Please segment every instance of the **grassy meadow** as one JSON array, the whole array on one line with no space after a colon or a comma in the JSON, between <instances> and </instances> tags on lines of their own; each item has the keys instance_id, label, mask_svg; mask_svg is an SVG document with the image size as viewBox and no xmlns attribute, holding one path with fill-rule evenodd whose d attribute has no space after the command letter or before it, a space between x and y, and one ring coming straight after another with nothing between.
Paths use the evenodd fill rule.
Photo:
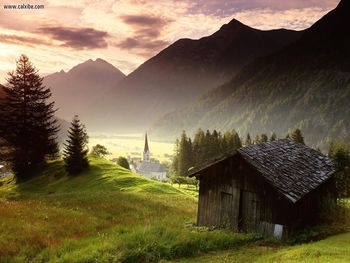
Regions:
<instances>
[{"instance_id":1,"label":"grassy meadow","mask_svg":"<svg viewBox=\"0 0 350 263\"><path fill-rule=\"evenodd\" d=\"M197 200L187 192L169 185L146 179L142 177L102 159L92 159L90 170L78 176L68 177L64 170L62 161L52 162L39 177L16 185L12 177L8 177L0 181L0 262L156 262L162 259L172 259L191 256L203 252L240 246L257 239L254 235L237 234L226 231L212 231L194 227L197 205Z\"/></svg>"},{"instance_id":2,"label":"grassy meadow","mask_svg":"<svg viewBox=\"0 0 350 263\"><path fill-rule=\"evenodd\" d=\"M12 176L0 180L0 262L153 262L350 262L350 233L331 237L318 242L293 246L274 241L266 241L253 234L235 233L223 230L215 230L194 226L196 218L197 202L194 191L184 186L180 188L155 181L149 180L102 159L92 158L90 169L78 176L69 177L64 170L62 161L51 162L38 177L16 185Z\"/></svg>"}]
</instances>

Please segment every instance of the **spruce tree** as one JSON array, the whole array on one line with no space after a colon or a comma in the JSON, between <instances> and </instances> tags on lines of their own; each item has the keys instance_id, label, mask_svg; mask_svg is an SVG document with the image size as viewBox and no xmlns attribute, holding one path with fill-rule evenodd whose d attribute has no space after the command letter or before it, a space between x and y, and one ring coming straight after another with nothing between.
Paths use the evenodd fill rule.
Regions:
<instances>
[{"instance_id":1,"label":"spruce tree","mask_svg":"<svg viewBox=\"0 0 350 263\"><path fill-rule=\"evenodd\" d=\"M16 64L16 71L8 73L7 85L4 89L5 97L0 106L1 112L1 119L0 136L7 144L9 149L7 159L10 163L17 179L22 179L31 175L44 163L47 156L58 154L58 147L56 141L56 135L59 129L54 115L55 111L54 106L54 102L49 103L48 100L51 95L51 91L43 85L43 78L39 76L38 72L26 55L21 55Z\"/></svg>"},{"instance_id":2,"label":"spruce tree","mask_svg":"<svg viewBox=\"0 0 350 263\"><path fill-rule=\"evenodd\" d=\"M205 134L203 130L199 129L195 135L193 142L193 151L194 165L197 166L201 165L205 161L206 149L204 148L205 146Z\"/></svg>"},{"instance_id":3,"label":"spruce tree","mask_svg":"<svg viewBox=\"0 0 350 263\"><path fill-rule=\"evenodd\" d=\"M245 145L246 146L248 146L252 145L252 142L250 134L248 133L246 138Z\"/></svg>"},{"instance_id":4,"label":"spruce tree","mask_svg":"<svg viewBox=\"0 0 350 263\"><path fill-rule=\"evenodd\" d=\"M260 141L262 143L269 141L268 140L268 136L265 134L261 134Z\"/></svg>"},{"instance_id":5,"label":"spruce tree","mask_svg":"<svg viewBox=\"0 0 350 263\"><path fill-rule=\"evenodd\" d=\"M80 121L77 115L76 115L71 123L71 126L68 132L68 138L65 144L64 154L64 158L66 169L69 174L76 174L88 168L89 164L87 156L88 152L88 148L87 145L88 141L88 137L84 125Z\"/></svg>"},{"instance_id":6,"label":"spruce tree","mask_svg":"<svg viewBox=\"0 0 350 263\"><path fill-rule=\"evenodd\" d=\"M185 132L186 131L183 131L179 145L179 149L178 168L178 175L182 176L186 176L187 174L188 169L193 166L193 161L192 144L191 139L188 138Z\"/></svg>"},{"instance_id":7,"label":"spruce tree","mask_svg":"<svg viewBox=\"0 0 350 263\"><path fill-rule=\"evenodd\" d=\"M235 129L232 130L233 142L233 149L238 149L242 147L242 142L240 138L238 133L237 133Z\"/></svg>"},{"instance_id":8,"label":"spruce tree","mask_svg":"<svg viewBox=\"0 0 350 263\"><path fill-rule=\"evenodd\" d=\"M304 139L304 138L300 129L295 129L291 135L291 139L299 143L304 144L305 144Z\"/></svg>"},{"instance_id":9,"label":"spruce tree","mask_svg":"<svg viewBox=\"0 0 350 263\"><path fill-rule=\"evenodd\" d=\"M275 141L277 139L277 135L273 132L270 138L270 141Z\"/></svg>"},{"instance_id":10,"label":"spruce tree","mask_svg":"<svg viewBox=\"0 0 350 263\"><path fill-rule=\"evenodd\" d=\"M254 144L260 144L261 143L261 139L259 135L256 135L254 142Z\"/></svg>"}]
</instances>

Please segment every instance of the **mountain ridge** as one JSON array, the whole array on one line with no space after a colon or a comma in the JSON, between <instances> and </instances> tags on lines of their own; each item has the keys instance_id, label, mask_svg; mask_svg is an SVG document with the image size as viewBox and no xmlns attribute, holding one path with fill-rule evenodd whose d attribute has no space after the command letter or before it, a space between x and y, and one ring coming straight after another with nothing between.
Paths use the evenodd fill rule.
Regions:
<instances>
[{"instance_id":1,"label":"mountain ridge","mask_svg":"<svg viewBox=\"0 0 350 263\"><path fill-rule=\"evenodd\" d=\"M347 48L350 44L350 29L344 25L350 24L350 17L345 15L350 11L349 3L344 4L341 2L338 7L331 11L303 33L300 39L279 51L264 57L260 58L243 68L232 80L202 96L197 102L182 109L166 115L155 123L152 128L153 136L179 135L182 129L193 133L199 128L207 129L208 128L223 131L234 128L238 129L243 136L247 133L270 133L274 131L283 137L289 130L297 127L303 130L310 144L326 149L332 139L344 139L349 137L350 131L350 112L347 106L350 99L350 69L349 64L350 54ZM338 30L341 24L343 30ZM320 39L327 39L320 43Z\"/></svg>"},{"instance_id":2,"label":"mountain ridge","mask_svg":"<svg viewBox=\"0 0 350 263\"><path fill-rule=\"evenodd\" d=\"M102 113L98 111L99 104L103 101L104 97L103 93L107 91L111 87L117 85L119 81L125 77L125 74L111 64L101 59L94 60L90 59L73 67L66 72L62 70L45 77L43 83L52 90L52 100L56 102L56 107L58 107L57 115L62 118L71 120L75 114L78 114L82 119L86 121L92 116L96 116L96 119Z\"/></svg>"},{"instance_id":3,"label":"mountain ridge","mask_svg":"<svg viewBox=\"0 0 350 263\"><path fill-rule=\"evenodd\" d=\"M185 105L209 90L229 80L244 66L258 57L271 53L294 41L301 36L301 32L282 29L264 31L251 28L233 19L230 23L224 25L217 31L211 35L196 40L188 39L180 39L160 52L155 56L148 60L118 83L118 89L112 89L106 96L106 100L112 100L116 106L105 110L110 118L104 122L116 121L122 123L130 123L130 128L134 130L146 129L152 121L156 120L162 113L169 112Z\"/></svg>"}]
</instances>

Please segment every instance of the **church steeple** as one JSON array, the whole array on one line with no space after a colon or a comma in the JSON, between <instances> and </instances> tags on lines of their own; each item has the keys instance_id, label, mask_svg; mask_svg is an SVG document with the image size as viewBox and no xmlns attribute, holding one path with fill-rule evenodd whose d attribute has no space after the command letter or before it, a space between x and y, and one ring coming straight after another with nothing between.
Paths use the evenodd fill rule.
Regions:
<instances>
[{"instance_id":1,"label":"church steeple","mask_svg":"<svg viewBox=\"0 0 350 263\"><path fill-rule=\"evenodd\" d=\"M145 135L145 143L143 155L143 160L146 161L150 161L150 153L148 143L147 132Z\"/></svg>"}]
</instances>

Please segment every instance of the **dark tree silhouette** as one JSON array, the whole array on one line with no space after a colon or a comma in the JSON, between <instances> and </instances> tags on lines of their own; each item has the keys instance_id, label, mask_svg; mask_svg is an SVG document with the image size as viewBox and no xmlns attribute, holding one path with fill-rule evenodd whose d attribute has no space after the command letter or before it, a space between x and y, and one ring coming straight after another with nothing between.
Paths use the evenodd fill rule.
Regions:
<instances>
[{"instance_id":1,"label":"dark tree silhouette","mask_svg":"<svg viewBox=\"0 0 350 263\"><path fill-rule=\"evenodd\" d=\"M128 160L124 157L119 157L117 160L117 164L122 167L127 169L130 170L130 166Z\"/></svg>"},{"instance_id":2,"label":"dark tree silhouette","mask_svg":"<svg viewBox=\"0 0 350 263\"><path fill-rule=\"evenodd\" d=\"M291 135L291 139L292 139L297 142L300 143L305 144L304 139L304 138L300 129L295 129Z\"/></svg>"},{"instance_id":3,"label":"dark tree silhouette","mask_svg":"<svg viewBox=\"0 0 350 263\"><path fill-rule=\"evenodd\" d=\"M54 117L55 110L54 107L54 102L48 103L47 101L51 95L51 91L42 84L43 78L39 76L38 72L29 60L27 56L21 55L17 62L16 71L8 73L7 85L4 89L5 97L1 102L1 118L0 135L7 144L8 153L7 157L7 161L9 161L17 179L22 179L31 175L45 162L45 158L50 155L56 155L58 152L58 147L56 141L56 135L59 130L56 119Z\"/></svg>"},{"instance_id":4,"label":"dark tree silhouette","mask_svg":"<svg viewBox=\"0 0 350 263\"><path fill-rule=\"evenodd\" d=\"M96 156L99 157L103 158L107 155L110 155L111 154L107 149L105 146L98 144L94 146L93 145L91 152L91 154Z\"/></svg>"},{"instance_id":5,"label":"dark tree silhouette","mask_svg":"<svg viewBox=\"0 0 350 263\"><path fill-rule=\"evenodd\" d=\"M66 169L69 174L76 174L88 168L89 164L87 156L88 152L88 148L87 146L88 140L88 136L86 130L84 126L80 121L77 115L76 115L71 123L71 126L68 132L68 138L65 144L64 154L64 158Z\"/></svg>"}]
</instances>

